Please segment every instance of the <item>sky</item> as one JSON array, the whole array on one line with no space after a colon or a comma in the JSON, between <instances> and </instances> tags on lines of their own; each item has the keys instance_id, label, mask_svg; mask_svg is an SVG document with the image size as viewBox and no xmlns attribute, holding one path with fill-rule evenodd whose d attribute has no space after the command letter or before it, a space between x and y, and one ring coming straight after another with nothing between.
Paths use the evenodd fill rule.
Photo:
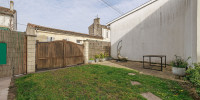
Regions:
<instances>
[{"instance_id":1,"label":"sky","mask_svg":"<svg viewBox=\"0 0 200 100\"><path fill-rule=\"evenodd\" d=\"M17 10L18 31L25 31L27 23L30 23L43 26L59 29L71 31L84 33L88 34L88 27L92 24L94 19L98 16L102 25L106 25L109 22L122 15L108 6L100 0L13 0L14 2L14 9ZM103 0L108 3L113 7L118 9L124 14L149 1L150 0ZM7 7L8 9L10 5L9 2L10 0L0 0L0 6Z\"/></svg>"}]
</instances>

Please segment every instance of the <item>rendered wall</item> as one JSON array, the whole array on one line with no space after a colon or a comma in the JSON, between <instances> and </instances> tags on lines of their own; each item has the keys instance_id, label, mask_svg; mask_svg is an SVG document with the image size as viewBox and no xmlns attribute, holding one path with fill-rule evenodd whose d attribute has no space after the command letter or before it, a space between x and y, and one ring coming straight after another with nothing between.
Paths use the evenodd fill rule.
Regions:
<instances>
[{"instance_id":1,"label":"rendered wall","mask_svg":"<svg viewBox=\"0 0 200 100\"><path fill-rule=\"evenodd\" d=\"M6 15L1 15L0 13L0 26L2 26L10 28L10 21L11 17Z\"/></svg>"},{"instance_id":2,"label":"rendered wall","mask_svg":"<svg viewBox=\"0 0 200 100\"><path fill-rule=\"evenodd\" d=\"M174 59L174 55L182 56L182 57L186 58L191 55L193 63L197 61L197 0L158 0L153 3L115 22L110 25L111 31L111 53L112 57L117 58L117 45L120 40L123 40L122 46L121 55L126 57L130 60L138 61L142 61L142 55L167 55L167 63ZM160 61L157 58L156 61Z\"/></svg>"},{"instance_id":3,"label":"rendered wall","mask_svg":"<svg viewBox=\"0 0 200 100\"><path fill-rule=\"evenodd\" d=\"M14 17L2 14L0 14L0 27L6 27L11 29L12 30L16 31L17 29L17 13L16 13L12 16Z\"/></svg>"},{"instance_id":4,"label":"rendered wall","mask_svg":"<svg viewBox=\"0 0 200 100\"><path fill-rule=\"evenodd\" d=\"M86 40L91 40L106 41L110 41L105 39L104 40L102 39L97 39L88 37L76 36L65 34L56 33L41 31L37 31L37 40L39 40L41 42L47 42L47 37L54 37L56 41L57 40L61 40L66 39L64 40L68 39L67 40L72 42L77 43L77 40L82 40L82 43L80 44L83 44L83 41Z\"/></svg>"},{"instance_id":5,"label":"rendered wall","mask_svg":"<svg viewBox=\"0 0 200 100\"><path fill-rule=\"evenodd\" d=\"M197 61L200 62L200 1L198 0L197 3Z\"/></svg>"}]
</instances>

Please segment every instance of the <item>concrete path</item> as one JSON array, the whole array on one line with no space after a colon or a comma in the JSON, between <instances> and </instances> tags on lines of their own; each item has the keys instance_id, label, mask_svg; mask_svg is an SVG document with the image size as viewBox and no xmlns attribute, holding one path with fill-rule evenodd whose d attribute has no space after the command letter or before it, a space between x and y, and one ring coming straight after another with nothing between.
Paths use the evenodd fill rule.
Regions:
<instances>
[{"instance_id":1,"label":"concrete path","mask_svg":"<svg viewBox=\"0 0 200 100\"><path fill-rule=\"evenodd\" d=\"M0 100L7 100L8 92L11 80L11 78L9 77L7 78L0 78Z\"/></svg>"},{"instance_id":2,"label":"concrete path","mask_svg":"<svg viewBox=\"0 0 200 100\"><path fill-rule=\"evenodd\" d=\"M149 75L162 78L172 80L182 82L186 82L183 80L177 79L176 80L175 75L173 75L171 70L169 65L168 67L167 65L167 68L164 68L163 71L152 70L150 69L145 69L142 67L142 63L138 62L129 61L127 62L117 62L114 60L110 60L112 61L108 61L96 63L97 64L110 66L114 67L121 68L131 69L136 71L140 73L141 74Z\"/></svg>"},{"instance_id":3,"label":"concrete path","mask_svg":"<svg viewBox=\"0 0 200 100\"><path fill-rule=\"evenodd\" d=\"M108 61L103 61L105 62L99 62L95 64L98 64L107 66L119 68L123 68L136 71L139 72L136 70L132 69L125 66L120 65L118 64L112 63Z\"/></svg>"}]
</instances>

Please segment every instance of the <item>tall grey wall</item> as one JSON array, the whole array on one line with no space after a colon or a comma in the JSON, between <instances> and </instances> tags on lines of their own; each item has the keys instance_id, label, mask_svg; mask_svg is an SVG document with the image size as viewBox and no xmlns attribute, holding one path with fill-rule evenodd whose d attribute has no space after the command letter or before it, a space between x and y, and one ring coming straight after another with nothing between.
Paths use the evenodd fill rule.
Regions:
<instances>
[{"instance_id":1,"label":"tall grey wall","mask_svg":"<svg viewBox=\"0 0 200 100\"><path fill-rule=\"evenodd\" d=\"M111 32L111 53L112 57L117 58L117 45L120 40L122 40L122 46L121 55L126 57L130 60L138 61L142 61L142 55L167 55L167 63L174 59L174 55L178 55L186 58L191 55L192 61L197 62L197 0L156 0L153 3L115 22L110 24ZM155 60L158 61L160 60Z\"/></svg>"}]
</instances>

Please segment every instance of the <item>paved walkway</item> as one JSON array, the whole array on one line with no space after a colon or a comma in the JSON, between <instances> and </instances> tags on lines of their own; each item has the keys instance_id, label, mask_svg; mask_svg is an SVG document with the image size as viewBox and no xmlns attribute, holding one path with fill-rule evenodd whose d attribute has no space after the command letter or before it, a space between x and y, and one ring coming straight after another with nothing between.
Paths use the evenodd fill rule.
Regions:
<instances>
[{"instance_id":1,"label":"paved walkway","mask_svg":"<svg viewBox=\"0 0 200 100\"><path fill-rule=\"evenodd\" d=\"M8 92L11 80L11 78L9 77L7 78L0 78L0 100L7 100Z\"/></svg>"},{"instance_id":2,"label":"paved walkway","mask_svg":"<svg viewBox=\"0 0 200 100\"><path fill-rule=\"evenodd\" d=\"M138 70L135 70L122 65L113 63L109 61L106 61L102 62L95 63L98 64L107 66L119 68L123 68L136 71Z\"/></svg>"},{"instance_id":3,"label":"paved walkway","mask_svg":"<svg viewBox=\"0 0 200 100\"><path fill-rule=\"evenodd\" d=\"M175 79L175 75L173 75L171 70L171 66L167 66L167 68L163 68L163 71L159 71L148 69L143 69L142 64L141 62L135 62L131 61L125 62L117 62L114 60L109 61L101 62L97 63L97 64L110 66L119 68L123 68L135 70L141 73L142 74L154 76L166 79L173 80L181 82L183 82L183 80L177 79ZM145 66L148 66L147 62L146 64L145 62ZM160 68L159 66L158 68Z\"/></svg>"}]
</instances>

